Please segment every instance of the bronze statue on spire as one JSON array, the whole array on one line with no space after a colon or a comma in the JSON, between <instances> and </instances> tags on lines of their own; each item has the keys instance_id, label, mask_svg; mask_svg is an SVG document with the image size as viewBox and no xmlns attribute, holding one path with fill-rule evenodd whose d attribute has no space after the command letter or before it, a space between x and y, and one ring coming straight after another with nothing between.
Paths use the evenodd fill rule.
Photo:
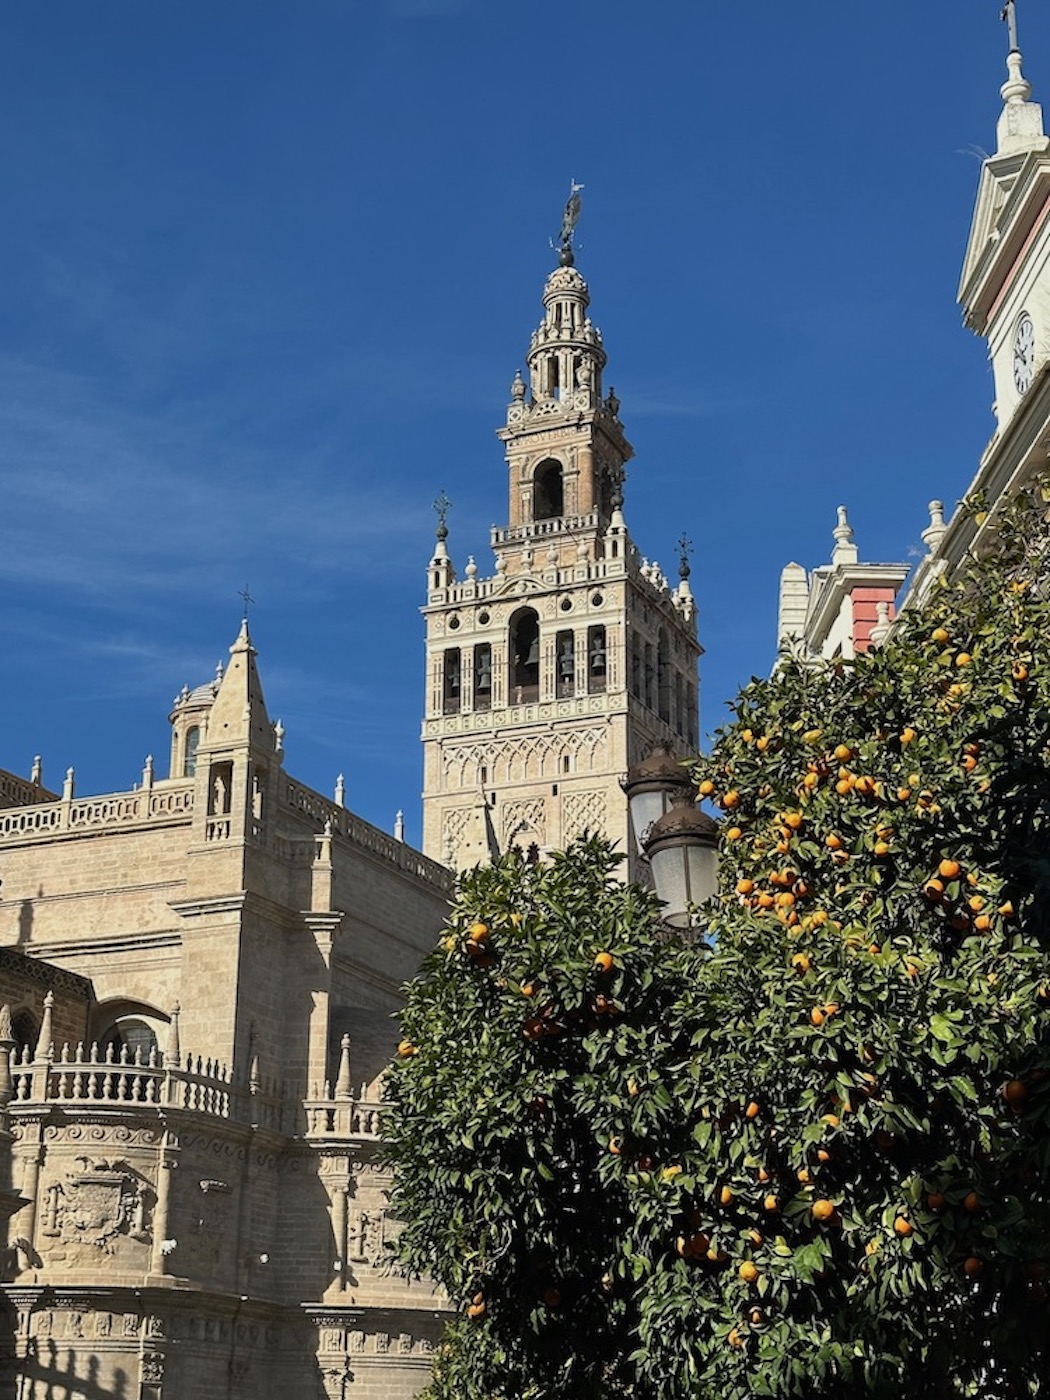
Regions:
<instances>
[{"instance_id":1,"label":"bronze statue on spire","mask_svg":"<svg viewBox=\"0 0 1050 1400\"><path fill-rule=\"evenodd\" d=\"M564 209L559 239L560 262L562 266L572 266L574 262L573 240L576 226L581 212L582 204L580 192L585 186L570 180L570 194Z\"/></svg>"}]
</instances>

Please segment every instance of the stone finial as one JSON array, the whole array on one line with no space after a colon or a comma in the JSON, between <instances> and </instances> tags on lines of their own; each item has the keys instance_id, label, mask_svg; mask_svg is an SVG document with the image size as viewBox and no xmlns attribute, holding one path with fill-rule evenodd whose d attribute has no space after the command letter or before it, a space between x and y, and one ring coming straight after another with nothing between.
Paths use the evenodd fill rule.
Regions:
<instances>
[{"instance_id":1,"label":"stone finial","mask_svg":"<svg viewBox=\"0 0 1050 1400\"><path fill-rule=\"evenodd\" d=\"M50 989L44 996L42 1021L34 1055L34 1061L40 1063L50 1058L53 1038L53 1019L54 993Z\"/></svg>"},{"instance_id":2,"label":"stone finial","mask_svg":"<svg viewBox=\"0 0 1050 1400\"><path fill-rule=\"evenodd\" d=\"M469 556L465 568L465 574L468 580L472 582L477 578L478 568L474 556Z\"/></svg>"},{"instance_id":3,"label":"stone finial","mask_svg":"<svg viewBox=\"0 0 1050 1400\"><path fill-rule=\"evenodd\" d=\"M394 838L400 842L404 842L405 838L405 828L404 815L403 811L399 809L396 813L394 827Z\"/></svg>"},{"instance_id":4,"label":"stone finial","mask_svg":"<svg viewBox=\"0 0 1050 1400\"><path fill-rule=\"evenodd\" d=\"M340 1046L340 1058L339 1069L335 1089L335 1098L350 1098L352 1093L350 1057L351 1040L349 1034L344 1034L341 1039Z\"/></svg>"},{"instance_id":5,"label":"stone finial","mask_svg":"<svg viewBox=\"0 0 1050 1400\"><path fill-rule=\"evenodd\" d=\"M523 402L526 396L526 386L519 367L516 371L514 379L511 386L511 394L512 400L516 403Z\"/></svg>"},{"instance_id":6,"label":"stone finial","mask_svg":"<svg viewBox=\"0 0 1050 1400\"><path fill-rule=\"evenodd\" d=\"M164 1060L165 1065L170 1068L178 1068L181 1062L180 1029L180 1004L177 1000L172 1008Z\"/></svg>"},{"instance_id":7,"label":"stone finial","mask_svg":"<svg viewBox=\"0 0 1050 1400\"><path fill-rule=\"evenodd\" d=\"M154 760L152 754L148 754L145 759L142 775L142 785L143 789L148 790L152 788L154 780Z\"/></svg>"},{"instance_id":8,"label":"stone finial","mask_svg":"<svg viewBox=\"0 0 1050 1400\"><path fill-rule=\"evenodd\" d=\"M11 1007L4 1003L0 1008L0 1046L8 1044L12 1046L16 1043L13 1035Z\"/></svg>"},{"instance_id":9,"label":"stone finial","mask_svg":"<svg viewBox=\"0 0 1050 1400\"><path fill-rule=\"evenodd\" d=\"M934 500L929 503L930 524L922 533L921 537L931 555L936 552L947 530L944 518L944 506L942 501Z\"/></svg>"},{"instance_id":10,"label":"stone finial","mask_svg":"<svg viewBox=\"0 0 1050 1400\"><path fill-rule=\"evenodd\" d=\"M852 528L848 521L847 508L840 505L837 509L837 524L833 532L835 543L832 555L832 561L835 565L856 563L858 559L858 553Z\"/></svg>"},{"instance_id":11,"label":"stone finial","mask_svg":"<svg viewBox=\"0 0 1050 1400\"><path fill-rule=\"evenodd\" d=\"M75 795L75 770L71 765L66 771L66 773L63 785L62 800L67 802L72 801Z\"/></svg>"},{"instance_id":12,"label":"stone finial","mask_svg":"<svg viewBox=\"0 0 1050 1400\"><path fill-rule=\"evenodd\" d=\"M339 773L336 780L334 792L334 803L341 808L345 808L345 782L343 773Z\"/></svg>"},{"instance_id":13,"label":"stone finial","mask_svg":"<svg viewBox=\"0 0 1050 1400\"><path fill-rule=\"evenodd\" d=\"M261 1080L260 1060L257 1053L252 1055L249 1070L249 1093L254 1096L260 1094L262 1085Z\"/></svg>"},{"instance_id":14,"label":"stone finial","mask_svg":"<svg viewBox=\"0 0 1050 1400\"><path fill-rule=\"evenodd\" d=\"M37 786L42 786L43 782L43 772L41 755L34 755L30 779L31 783Z\"/></svg>"},{"instance_id":15,"label":"stone finial","mask_svg":"<svg viewBox=\"0 0 1050 1400\"><path fill-rule=\"evenodd\" d=\"M279 753L283 752L286 731L280 718L279 717L273 727L275 752Z\"/></svg>"},{"instance_id":16,"label":"stone finial","mask_svg":"<svg viewBox=\"0 0 1050 1400\"><path fill-rule=\"evenodd\" d=\"M876 602L877 616L876 622L872 628L869 639L871 647L878 648L884 644L893 629L889 614L890 604L888 600L882 599Z\"/></svg>"}]
</instances>

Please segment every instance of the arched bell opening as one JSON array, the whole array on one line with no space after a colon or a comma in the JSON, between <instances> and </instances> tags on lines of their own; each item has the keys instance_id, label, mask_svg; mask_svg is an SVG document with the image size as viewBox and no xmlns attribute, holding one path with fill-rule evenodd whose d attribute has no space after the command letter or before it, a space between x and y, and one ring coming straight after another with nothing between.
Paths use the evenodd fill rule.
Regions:
<instances>
[{"instance_id":1,"label":"arched bell opening","mask_svg":"<svg viewBox=\"0 0 1050 1400\"><path fill-rule=\"evenodd\" d=\"M512 703L530 703L539 699L540 654L539 621L538 613L529 608L524 608L515 613L510 622L509 643L510 674L509 679L509 691Z\"/></svg>"},{"instance_id":2,"label":"arched bell opening","mask_svg":"<svg viewBox=\"0 0 1050 1400\"><path fill-rule=\"evenodd\" d=\"M562 464L554 459L547 459L539 464L535 471L533 495L534 509L534 520L556 519L564 516L564 477Z\"/></svg>"}]
</instances>

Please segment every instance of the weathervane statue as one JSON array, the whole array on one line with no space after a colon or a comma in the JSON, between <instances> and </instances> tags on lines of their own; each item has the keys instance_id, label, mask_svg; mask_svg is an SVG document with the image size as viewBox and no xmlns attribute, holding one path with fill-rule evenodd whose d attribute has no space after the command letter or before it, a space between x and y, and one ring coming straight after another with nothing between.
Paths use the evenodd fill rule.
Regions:
<instances>
[{"instance_id":1,"label":"weathervane statue","mask_svg":"<svg viewBox=\"0 0 1050 1400\"><path fill-rule=\"evenodd\" d=\"M562 266L573 266L574 262L573 240L576 226L580 215L582 204L579 192L585 187L571 179L570 184L570 194L565 206L559 237L559 246L560 262Z\"/></svg>"}]
</instances>

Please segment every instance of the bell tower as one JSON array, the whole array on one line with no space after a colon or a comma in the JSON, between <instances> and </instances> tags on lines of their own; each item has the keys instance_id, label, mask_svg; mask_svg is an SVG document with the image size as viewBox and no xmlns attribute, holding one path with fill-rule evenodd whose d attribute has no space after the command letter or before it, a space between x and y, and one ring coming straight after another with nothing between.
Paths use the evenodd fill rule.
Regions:
<instances>
[{"instance_id":1,"label":"bell tower","mask_svg":"<svg viewBox=\"0 0 1050 1400\"><path fill-rule=\"evenodd\" d=\"M616 394L602 386L607 359L600 331L589 319L590 290L575 265L573 235L580 208L579 187L574 185L562 224L559 259L543 290L543 318L528 343L527 379L516 373L501 438L509 477L508 523L491 531L494 573L482 579L471 556L459 580L448 552L445 498L439 498L437 544L428 569L426 711L424 721L424 852L457 869L471 866L517 845L533 860L587 831L605 833L635 860L620 779L659 742L686 757L695 752L698 738L696 613L684 540L677 584L672 587L657 564L643 559L630 538L623 513L625 466L634 453L622 426Z\"/></svg>"}]
</instances>

